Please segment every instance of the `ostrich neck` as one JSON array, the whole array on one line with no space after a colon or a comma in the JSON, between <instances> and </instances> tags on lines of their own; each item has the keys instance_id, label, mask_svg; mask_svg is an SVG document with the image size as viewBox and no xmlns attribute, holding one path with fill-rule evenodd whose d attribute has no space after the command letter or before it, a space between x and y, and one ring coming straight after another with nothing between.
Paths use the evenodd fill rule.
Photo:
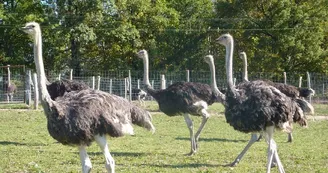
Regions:
<instances>
[{"instance_id":1,"label":"ostrich neck","mask_svg":"<svg viewBox=\"0 0 328 173\"><path fill-rule=\"evenodd\" d=\"M233 77L232 67L233 65L233 40L231 40L230 45L229 43L226 47L226 68L227 80L228 88L232 90L234 93Z\"/></svg>"},{"instance_id":2,"label":"ostrich neck","mask_svg":"<svg viewBox=\"0 0 328 173\"><path fill-rule=\"evenodd\" d=\"M214 62L211 61L209 64L210 69L211 73L211 87L213 91L221 97L222 97L222 94L219 90L217 86L216 79L216 75Z\"/></svg>"},{"instance_id":3,"label":"ostrich neck","mask_svg":"<svg viewBox=\"0 0 328 173\"><path fill-rule=\"evenodd\" d=\"M41 93L41 99L43 102L48 100L50 97L50 96L47 90L46 83L46 77L45 73L43 60L42 55L42 44L41 31L35 34L34 43L34 58L37 72L38 80L37 78L39 88Z\"/></svg>"},{"instance_id":4,"label":"ostrich neck","mask_svg":"<svg viewBox=\"0 0 328 173\"><path fill-rule=\"evenodd\" d=\"M8 68L8 86L12 85L11 84L11 75L9 67Z\"/></svg>"},{"instance_id":5,"label":"ostrich neck","mask_svg":"<svg viewBox=\"0 0 328 173\"><path fill-rule=\"evenodd\" d=\"M143 58L144 70L144 75L143 80L144 86L145 84L147 88L150 87L151 87L149 80L149 64L148 55L147 55Z\"/></svg>"},{"instance_id":6,"label":"ostrich neck","mask_svg":"<svg viewBox=\"0 0 328 173\"><path fill-rule=\"evenodd\" d=\"M243 79L244 81L248 81L248 76L247 65L248 67L247 61L247 57L245 56L242 57L243 63Z\"/></svg>"}]
</instances>

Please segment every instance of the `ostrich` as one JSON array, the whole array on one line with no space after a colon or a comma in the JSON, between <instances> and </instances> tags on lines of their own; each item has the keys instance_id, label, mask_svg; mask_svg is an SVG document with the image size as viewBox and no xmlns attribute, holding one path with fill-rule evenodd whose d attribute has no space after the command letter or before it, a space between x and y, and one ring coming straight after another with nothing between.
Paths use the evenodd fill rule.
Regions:
<instances>
[{"instance_id":1,"label":"ostrich","mask_svg":"<svg viewBox=\"0 0 328 173\"><path fill-rule=\"evenodd\" d=\"M42 45L41 32L39 24L35 22L29 22L21 29L33 38L34 48L34 59L37 71L39 88L41 93L41 101L47 120L48 133L57 141L65 145L73 145L78 146L82 167L82 172L85 173L90 172L92 166L91 161L87 153L86 148L88 146L94 141L99 145L105 157L105 165L108 172L115 172L115 163L113 158L110 154L106 138L106 134L113 137L119 137L125 134L134 134L133 130L132 123L143 127L153 132L156 130L151 122L151 115L146 111L135 106L125 99L102 91L89 89L78 91L73 91L65 94L61 97L57 97L56 101L52 100L46 86L46 80L42 56Z\"/></svg>"},{"instance_id":2,"label":"ostrich","mask_svg":"<svg viewBox=\"0 0 328 173\"><path fill-rule=\"evenodd\" d=\"M227 34L224 34L215 40L220 44L226 47L226 70L228 87L226 93L225 114L226 120L234 129L246 133L250 133L263 132L268 144L267 173L269 173L273 162L276 162L280 173L285 172L282 164L279 158L277 150L277 146L273 138L274 129L276 128L288 132L292 130L290 124L293 120L302 126L306 126L307 123L302 110L297 102L293 99L287 96L274 87L261 80L240 83L236 86L233 85L232 65L233 57L233 39L231 35ZM243 155L252 140L252 138L249 143L245 148L240 155ZM233 162L232 165L237 164Z\"/></svg>"},{"instance_id":3,"label":"ostrich","mask_svg":"<svg viewBox=\"0 0 328 173\"><path fill-rule=\"evenodd\" d=\"M10 69L10 65L7 66L8 76L8 80L6 84L8 85L6 85L7 93L7 101L9 104L10 100L12 103L13 99L13 94L16 92L17 88L15 84L11 82L11 76Z\"/></svg>"},{"instance_id":4,"label":"ostrich","mask_svg":"<svg viewBox=\"0 0 328 173\"><path fill-rule=\"evenodd\" d=\"M52 100L54 100L58 97L64 96L63 95L67 92L84 90L85 89L90 89L90 87L86 84L82 82L77 81L73 80L61 79L51 83L47 82L47 89Z\"/></svg>"},{"instance_id":5,"label":"ostrich","mask_svg":"<svg viewBox=\"0 0 328 173\"><path fill-rule=\"evenodd\" d=\"M198 148L198 142L200 134L206 123L210 115L207 111L208 105L212 104L216 101L222 101L222 94L215 95L212 91L209 85L205 84L190 82L178 82L171 85L166 89L162 90L156 90L151 87L149 80L148 54L146 50L141 50L137 53L139 58L143 59L144 69L144 73L143 82L145 86L146 92L154 98L157 102L160 110L169 116L175 116L183 114L186 123L190 133L191 149L190 153L187 155L192 155L196 153ZM189 114L197 116L202 116L202 121L195 135L194 133L193 122Z\"/></svg>"},{"instance_id":6,"label":"ostrich","mask_svg":"<svg viewBox=\"0 0 328 173\"><path fill-rule=\"evenodd\" d=\"M132 100L137 100L142 104L144 105L144 101L147 95L147 94L144 90L137 88L132 88ZM127 90L128 95L129 94L129 90Z\"/></svg>"},{"instance_id":7,"label":"ostrich","mask_svg":"<svg viewBox=\"0 0 328 173\"><path fill-rule=\"evenodd\" d=\"M269 80L265 80L266 83L272 86L273 86L279 90L287 96L297 100L298 103L304 105L301 107L304 113L308 113L312 114L314 113L314 109L312 105L303 99L304 98L314 94L315 92L313 89L309 88L298 88L294 86L281 83L279 83L273 82ZM239 55L243 62L243 80L244 82L248 81L247 61L247 57L245 52L240 52ZM289 134L288 132L288 141L286 142L292 142L293 138L292 133L291 131ZM258 139L258 140L262 138L262 135L260 135Z\"/></svg>"}]
</instances>

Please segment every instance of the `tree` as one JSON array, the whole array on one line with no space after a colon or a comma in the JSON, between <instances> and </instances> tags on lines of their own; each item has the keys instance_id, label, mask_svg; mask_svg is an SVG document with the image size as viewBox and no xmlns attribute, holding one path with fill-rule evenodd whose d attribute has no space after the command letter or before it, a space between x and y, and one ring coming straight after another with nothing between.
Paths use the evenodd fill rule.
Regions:
<instances>
[{"instance_id":1,"label":"tree","mask_svg":"<svg viewBox=\"0 0 328 173\"><path fill-rule=\"evenodd\" d=\"M322 0L314 2L306 0L304 1L273 0L267 1L234 1L228 5L235 10L236 16L241 17L239 22L241 27L243 28L241 38L236 39L245 42L240 44L245 48L249 56L251 73L252 71L259 72L265 71L278 72L286 71L287 72L292 72L296 71L301 72L310 71L321 72L325 72L327 68L327 64L322 67L322 59L325 51L322 46L324 39L324 29L328 26L321 22L327 14L327 8L323 5L324 1ZM218 8L222 4L228 4L225 2L218 2ZM216 11L222 16L221 12L222 8L220 8Z\"/></svg>"}]
</instances>

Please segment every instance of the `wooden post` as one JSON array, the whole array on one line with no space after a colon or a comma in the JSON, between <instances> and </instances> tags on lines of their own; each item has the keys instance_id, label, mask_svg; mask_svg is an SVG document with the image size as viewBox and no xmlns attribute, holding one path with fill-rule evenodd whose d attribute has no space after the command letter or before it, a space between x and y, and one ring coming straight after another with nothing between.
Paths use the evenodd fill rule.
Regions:
<instances>
[{"instance_id":1,"label":"wooden post","mask_svg":"<svg viewBox=\"0 0 328 173\"><path fill-rule=\"evenodd\" d=\"M189 82L190 82L190 71L188 70L186 70L186 81Z\"/></svg>"},{"instance_id":2,"label":"wooden post","mask_svg":"<svg viewBox=\"0 0 328 173\"><path fill-rule=\"evenodd\" d=\"M31 102L31 84L32 86L31 79L31 70L27 70L25 76L25 100L26 98L25 102L30 108Z\"/></svg>"},{"instance_id":3,"label":"wooden post","mask_svg":"<svg viewBox=\"0 0 328 173\"><path fill-rule=\"evenodd\" d=\"M73 69L70 69L70 80L73 80Z\"/></svg>"},{"instance_id":4,"label":"wooden post","mask_svg":"<svg viewBox=\"0 0 328 173\"><path fill-rule=\"evenodd\" d=\"M138 79L137 82L137 88L140 89L140 79Z\"/></svg>"},{"instance_id":5,"label":"wooden post","mask_svg":"<svg viewBox=\"0 0 328 173\"><path fill-rule=\"evenodd\" d=\"M283 72L284 78L284 84L287 84L287 79L286 72Z\"/></svg>"},{"instance_id":6,"label":"wooden post","mask_svg":"<svg viewBox=\"0 0 328 173\"><path fill-rule=\"evenodd\" d=\"M127 90L128 86L127 82L127 78L124 78L124 98L127 99Z\"/></svg>"},{"instance_id":7,"label":"wooden post","mask_svg":"<svg viewBox=\"0 0 328 173\"><path fill-rule=\"evenodd\" d=\"M100 90L100 76L97 76L97 90Z\"/></svg>"},{"instance_id":8,"label":"wooden post","mask_svg":"<svg viewBox=\"0 0 328 173\"><path fill-rule=\"evenodd\" d=\"M311 83L310 74L311 73L307 72L307 87L310 88L311 88ZM309 102L312 103L312 95L310 95L309 98Z\"/></svg>"},{"instance_id":9,"label":"wooden post","mask_svg":"<svg viewBox=\"0 0 328 173\"><path fill-rule=\"evenodd\" d=\"M110 79L109 89L109 93L112 94L112 79Z\"/></svg>"},{"instance_id":10,"label":"wooden post","mask_svg":"<svg viewBox=\"0 0 328 173\"><path fill-rule=\"evenodd\" d=\"M300 76L299 81L299 88L301 88L302 84L302 76Z\"/></svg>"},{"instance_id":11,"label":"wooden post","mask_svg":"<svg viewBox=\"0 0 328 173\"><path fill-rule=\"evenodd\" d=\"M38 88L37 75L36 73L33 73L33 77L34 89L34 109L38 109L39 97L39 92Z\"/></svg>"},{"instance_id":12,"label":"wooden post","mask_svg":"<svg viewBox=\"0 0 328 173\"><path fill-rule=\"evenodd\" d=\"M61 72L58 76L58 80L61 80Z\"/></svg>"},{"instance_id":13,"label":"wooden post","mask_svg":"<svg viewBox=\"0 0 328 173\"><path fill-rule=\"evenodd\" d=\"M95 89L95 76L92 76L92 89Z\"/></svg>"},{"instance_id":14,"label":"wooden post","mask_svg":"<svg viewBox=\"0 0 328 173\"><path fill-rule=\"evenodd\" d=\"M154 89L154 80L151 81L151 85ZM151 97L151 100L153 100L153 97Z\"/></svg>"},{"instance_id":15,"label":"wooden post","mask_svg":"<svg viewBox=\"0 0 328 173\"><path fill-rule=\"evenodd\" d=\"M166 83L165 76L163 73L161 76L161 89L166 89Z\"/></svg>"},{"instance_id":16,"label":"wooden post","mask_svg":"<svg viewBox=\"0 0 328 173\"><path fill-rule=\"evenodd\" d=\"M132 101L132 81L131 76L131 72L129 69L128 73L129 77L128 75L129 87L130 88L128 88L130 92L129 93L129 101Z\"/></svg>"}]
</instances>

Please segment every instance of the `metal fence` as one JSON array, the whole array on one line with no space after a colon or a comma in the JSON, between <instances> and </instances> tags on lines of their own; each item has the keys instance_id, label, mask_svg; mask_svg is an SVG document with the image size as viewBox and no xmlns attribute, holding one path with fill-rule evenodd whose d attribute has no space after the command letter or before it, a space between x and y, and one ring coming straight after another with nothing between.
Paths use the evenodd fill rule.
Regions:
<instances>
[{"instance_id":1,"label":"metal fence","mask_svg":"<svg viewBox=\"0 0 328 173\"><path fill-rule=\"evenodd\" d=\"M47 73L48 80L51 82L60 78L70 79L71 76L73 80L83 81L91 87L93 86L96 88L98 84L98 75L100 78L99 89L103 91L118 95L124 97L126 96L126 91L127 87L126 82L127 77L131 76L131 88L138 88L138 82L141 89L142 85L143 71L132 71L126 70L116 71L92 72L93 71L80 73L81 75L77 76L70 69L59 73L51 72ZM185 71L171 72L151 71L149 77L151 83L155 89L160 89L161 85L161 77L164 73L166 82L166 86L179 81L185 81L205 83L210 84L210 71ZM287 78L285 79L283 74L279 75L272 73L253 73L248 75L250 80L261 79L265 79L283 83L286 79L286 83L296 86L299 86L300 82L300 77L302 77L301 83L302 87L307 87L307 82L308 82L306 73L302 74L298 73L286 73ZM26 82L26 71L24 66L10 66L11 76L11 81L14 82L17 87L17 91L14 95L14 102L25 102ZM316 95L311 100L322 103L326 103L328 100L327 96L328 76L324 74L310 73L311 83L311 87L316 91ZM7 103L7 98L6 94L7 92L5 85L8 79L7 66L0 67L0 103ZM217 73L217 83L219 88L226 88L226 78L225 74ZM241 72L235 72L236 83L243 81ZM152 99L149 96L148 99Z\"/></svg>"}]
</instances>

